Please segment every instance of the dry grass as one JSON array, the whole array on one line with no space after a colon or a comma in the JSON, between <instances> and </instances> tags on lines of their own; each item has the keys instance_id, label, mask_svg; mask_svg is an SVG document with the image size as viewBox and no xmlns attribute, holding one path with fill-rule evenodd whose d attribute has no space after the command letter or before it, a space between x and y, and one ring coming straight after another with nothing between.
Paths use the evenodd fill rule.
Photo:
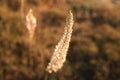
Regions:
<instances>
[{"instance_id":1,"label":"dry grass","mask_svg":"<svg viewBox=\"0 0 120 80\"><path fill-rule=\"evenodd\" d=\"M29 38L30 40L33 39L34 34L36 26L37 26L36 18L33 14L33 10L31 9L30 9L26 16L26 26L28 30L29 34Z\"/></svg>"},{"instance_id":2,"label":"dry grass","mask_svg":"<svg viewBox=\"0 0 120 80\"><path fill-rule=\"evenodd\" d=\"M68 15L66 20L66 24L64 33L57 46L56 47L51 59L51 60L47 67L47 70L49 73L56 72L60 69L62 68L60 67L62 67L64 62L66 61L66 57L69 46L69 45L71 38L73 23L73 15L71 11L68 13Z\"/></svg>"},{"instance_id":3,"label":"dry grass","mask_svg":"<svg viewBox=\"0 0 120 80\"><path fill-rule=\"evenodd\" d=\"M34 32L34 40L28 43L28 30L22 20L21 22L20 9L20 0L1 0L0 5L0 80L44 80L46 71L45 72L46 67L50 61L52 55L54 51L54 47L58 42L62 33L63 33L63 29L65 24L65 15L68 10L72 9L74 16L74 29L68 52L66 59L67 59L62 68L54 74L54 73L50 74L49 78L53 80L80 80L78 79L87 80L120 80L119 73L120 75L120 48L119 50L120 42L120 17L119 12L120 14L120 8L119 3L114 3L109 0L104 0L99 1L91 0L62 0L54 2L54 0L50 0L50 2L47 0L26 0L25 5L25 14L29 8L32 8L37 19L37 26Z\"/></svg>"}]
</instances>

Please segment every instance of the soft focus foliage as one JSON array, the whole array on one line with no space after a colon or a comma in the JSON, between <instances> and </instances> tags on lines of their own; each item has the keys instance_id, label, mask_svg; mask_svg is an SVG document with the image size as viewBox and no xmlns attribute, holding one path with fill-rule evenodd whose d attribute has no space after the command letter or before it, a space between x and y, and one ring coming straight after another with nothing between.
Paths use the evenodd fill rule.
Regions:
<instances>
[{"instance_id":1,"label":"soft focus foliage","mask_svg":"<svg viewBox=\"0 0 120 80\"><path fill-rule=\"evenodd\" d=\"M28 38L28 30L26 29L25 20L24 18L21 18L21 9L20 4L21 6L20 0L0 0L0 80L57 80L120 80L120 4L119 0L25 0L24 7L24 14L26 14L31 7L34 11L35 16L37 19L37 25L34 36L34 38L31 42ZM56 73L48 74L45 69L54 51L55 46L60 39L62 34L64 30L66 13L71 9L74 15L74 25L73 29L72 40L70 44L70 47L68 51L67 60L64 65L63 68Z\"/></svg>"}]
</instances>

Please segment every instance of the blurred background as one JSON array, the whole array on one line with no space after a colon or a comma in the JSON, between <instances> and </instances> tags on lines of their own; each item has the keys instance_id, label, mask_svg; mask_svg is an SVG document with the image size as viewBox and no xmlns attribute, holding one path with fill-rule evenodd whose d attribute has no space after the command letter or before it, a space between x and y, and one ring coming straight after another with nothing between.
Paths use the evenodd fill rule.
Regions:
<instances>
[{"instance_id":1,"label":"blurred background","mask_svg":"<svg viewBox=\"0 0 120 80\"><path fill-rule=\"evenodd\" d=\"M0 80L120 80L120 0L0 0ZM54 51L54 49L61 37L63 33L65 24L65 20L68 10L72 10L74 17L74 24L72 38L68 52L67 59L62 68L56 73L49 74L45 70L47 66ZM28 31L26 27L25 17L30 8L32 8L34 14L37 19L37 26L35 32L34 37L32 41L29 40L28 35Z\"/></svg>"}]
</instances>

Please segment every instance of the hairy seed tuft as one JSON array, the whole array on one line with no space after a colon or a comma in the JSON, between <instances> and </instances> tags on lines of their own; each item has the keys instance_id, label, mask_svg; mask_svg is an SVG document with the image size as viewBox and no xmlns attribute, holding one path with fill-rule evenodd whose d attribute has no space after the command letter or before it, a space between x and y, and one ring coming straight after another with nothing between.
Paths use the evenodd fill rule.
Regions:
<instances>
[{"instance_id":1,"label":"hairy seed tuft","mask_svg":"<svg viewBox=\"0 0 120 80\"><path fill-rule=\"evenodd\" d=\"M26 26L28 30L29 34L29 38L32 39L35 31L36 25L36 18L33 14L33 10L31 9L30 9L26 16Z\"/></svg>"},{"instance_id":2,"label":"hairy seed tuft","mask_svg":"<svg viewBox=\"0 0 120 80\"><path fill-rule=\"evenodd\" d=\"M66 61L66 57L69 46L69 45L71 38L73 23L73 15L71 11L70 11L67 16L66 21L66 25L64 31L64 33L61 39L56 47L52 56L51 60L46 69L46 71L50 72L48 73L57 72L60 68L61 70L61 66L62 67L64 62Z\"/></svg>"}]
</instances>

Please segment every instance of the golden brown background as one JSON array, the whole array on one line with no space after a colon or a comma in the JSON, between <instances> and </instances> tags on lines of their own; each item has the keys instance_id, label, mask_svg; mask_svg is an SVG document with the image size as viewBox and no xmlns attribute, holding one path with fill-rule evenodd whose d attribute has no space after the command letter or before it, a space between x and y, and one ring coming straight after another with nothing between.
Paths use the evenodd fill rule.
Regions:
<instances>
[{"instance_id":1,"label":"golden brown background","mask_svg":"<svg viewBox=\"0 0 120 80\"><path fill-rule=\"evenodd\" d=\"M120 0L24 0L22 8L20 0L0 0L0 80L120 80ZM67 57L67 61L65 62L63 67L56 73L48 74L45 69L54 51L55 46L60 39L63 33L65 24L65 20L68 10L72 10L74 17L74 24L72 38L69 49ZM32 41L29 41L28 36L28 31L25 24L25 16L30 8L32 8L37 19L37 27L35 31L34 37ZM24 10L21 14L21 8Z\"/></svg>"}]
</instances>

